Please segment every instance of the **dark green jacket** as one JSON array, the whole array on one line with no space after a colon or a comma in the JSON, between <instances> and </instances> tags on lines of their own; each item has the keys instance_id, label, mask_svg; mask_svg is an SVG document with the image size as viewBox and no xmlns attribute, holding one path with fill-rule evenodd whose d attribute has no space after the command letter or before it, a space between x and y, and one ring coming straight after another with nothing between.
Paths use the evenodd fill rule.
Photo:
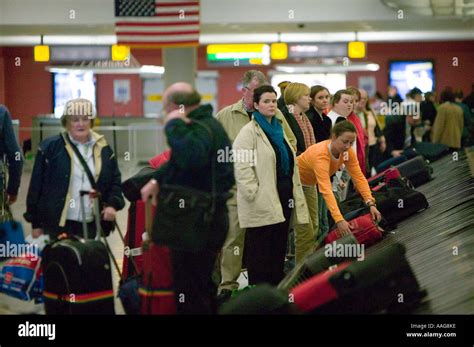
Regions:
<instances>
[{"instance_id":1,"label":"dark green jacket","mask_svg":"<svg viewBox=\"0 0 474 347\"><path fill-rule=\"evenodd\" d=\"M198 120L204 123L212 130L214 137L214 143L206 130L201 126L193 122L186 124L182 119L176 119L168 122L165 128L165 133L172 153L169 162L161 167L155 174L155 178L162 184L174 184L188 186L196 189L211 192L211 158L215 158L216 162L216 181L217 193L221 195L228 192L235 183L233 167L233 163L229 161L223 162L217 162L217 155L222 151L231 150L232 146L228 137L222 125L213 117L211 105L202 105L187 116L192 120Z\"/></svg>"}]
</instances>

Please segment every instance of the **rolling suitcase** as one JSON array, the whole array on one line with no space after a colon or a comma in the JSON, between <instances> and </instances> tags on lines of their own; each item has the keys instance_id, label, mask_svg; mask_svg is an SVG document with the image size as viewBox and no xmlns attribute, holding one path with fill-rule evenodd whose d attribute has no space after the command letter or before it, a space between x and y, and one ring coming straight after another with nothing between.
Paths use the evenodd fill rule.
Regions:
<instances>
[{"instance_id":1,"label":"rolling suitcase","mask_svg":"<svg viewBox=\"0 0 474 347\"><path fill-rule=\"evenodd\" d=\"M44 249L43 260L44 286L43 294L46 314L115 314L113 289L108 246L100 241L101 231L99 219L99 212L98 199L94 198L94 213L97 231L96 239L92 240L87 238L87 227L83 221L84 238L73 236L65 236L50 244ZM80 191L81 207L84 215L84 207L83 196L90 192Z\"/></svg>"},{"instance_id":2,"label":"rolling suitcase","mask_svg":"<svg viewBox=\"0 0 474 347\"><path fill-rule=\"evenodd\" d=\"M353 228L351 231L359 244L362 244L368 247L378 242L383 236L381 231L378 226L374 222L370 213L368 213L348 221L349 225ZM336 227L330 231L325 239L325 243L329 244L341 238L338 231L337 227Z\"/></svg>"},{"instance_id":3,"label":"rolling suitcase","mask_svg":"<svg viewBox=\"0 0 474 347\"><path fill-rule=\"evenodd\" d=\"M176 314L176 305L173 287L173 281L171 257L170 251L168 247L155 244L151 240L152 217L153 215L151 200L148 200L145 205L145 227L148 239L143 245L143 260L142 279L139 291L141 304L140 311L143 315L166 315Z\"/></svg>"},{"instance_id":4,"label":"rolling suitcase","mask_svg":"<svg viewBox=\"0 0 474 347\"><path fill-rule=\"evenodd\" d=\"M169 160L172 151L168 150L149 160L150 167L145 167L136 174L122 183L122 187L125 197L131 202L128 213L128 218L127 229L125 237L125 246L122 271L122 281L130 277L138 275L134 268L141 272L143 261L142 250L143 236L145 228L145 205L141 198L140 190L151 178L155 171ZM132 264L132 258L136 264Z\"/></svg>"},{"instance_id":5,"label":"rolling suitcase","mask_svg":"<svg viewBox=\"0 0 474 347\"><path fill-rule=\"evenodd\" d=\"M400 164L396 166L400 173L402 177L406 178L412 183L415 188L431 180L432 178L431 176L433 171L432 167L428 164L422 156L419 156L414 158Z\"/></svg>"},{"instance_id":6,"label":"rolling suitcase","mask_svg":"<svg viewBox=\"0 0 474 347\"><path fill-rule=\"evenodd\" d=\"M354 235L351 234L337 240L333 243L331 248L335 250L336 254L331 253L327 253L327 248L325 247L320 248L310 255L301 263L289 273L285 277L278 285L278 289L286 290L287 291L317 274L322 272L328 269L332 266L341 263L350 259L356 259L356 254L348 252L341 255L341 254L336 253L339 248L347 249L351 247L350 245L357 245L358 243Z\"/></svg>"},{"instance_id":7,"label":"rolling suitcase","mask_svg":"<svg viewBox=\"0 0 474 347\"><path fill-rule=\"evenodd\" d=\"M373 253L363 261L346 262L333 269L317 275L294 288L290 291L297 307L303 312L321 314L353 314L385 312L390 313L409 312L427 292L421 289L410 266L405 257L405 247L398 243Z\"/></svg>"}]
</instances>

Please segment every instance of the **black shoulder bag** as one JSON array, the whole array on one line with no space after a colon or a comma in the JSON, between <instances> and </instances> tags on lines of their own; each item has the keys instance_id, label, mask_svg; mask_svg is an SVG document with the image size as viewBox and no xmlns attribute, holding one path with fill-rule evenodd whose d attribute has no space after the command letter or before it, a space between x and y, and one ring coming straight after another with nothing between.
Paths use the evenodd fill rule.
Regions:
<instances>
[{"instance_id":1,"label":"black shoulder bag","mask_svg":"<svg viewBox=\"0 0 474 347\"><path fill-rule=\"evenodd\" d=\"M216 156L212 154L211 161L211 173L212 191L211 193L185 186L164 184L160 185L159 190L157 208L152 233L152 239L155 243L167 246L173 249L192 252L199 252L205 249L211 236L214 217L216 206ZM193 122L204 128L209 134L214 145L214 137L210 128L205 124L199 121L193 120Z\"/></svg>"},{"instance_id":2,"label":"black shoulder bag","mask_svg":"<svg viewBox=\"0 0 474 347\"><path fill-rule=\"evenodd\" d=\"M78 158L90 182L91 186L99 195L99 205L102 209L103 203L101 193L98 189L97 184L89 168L82 155L75 144L72 143L69 138L69 135L66 133L64 137L66 141L71 147ZM100 221L102 230L105 236L108 236L115 228L115 221L106 221L102 219L102 216L100 216Z\"/></svg>"}]
</instances>

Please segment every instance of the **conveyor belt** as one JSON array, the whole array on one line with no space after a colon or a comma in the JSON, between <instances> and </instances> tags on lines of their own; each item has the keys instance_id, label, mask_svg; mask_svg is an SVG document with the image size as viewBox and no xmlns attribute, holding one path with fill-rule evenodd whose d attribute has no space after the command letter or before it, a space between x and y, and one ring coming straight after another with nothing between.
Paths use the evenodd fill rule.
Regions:
<instances>
[{"instance_id":1,"label":"conveyor belt","mask_svg":"<svg viewBox=\"0 0 474 347\"><path fill-rule=\"evenodd\" d=\"M378 244L367 250L367 255L378 249L382 249L395 242L399 242L405 245L407 250L407 257L422 288L427 290L428 294L423 300L421 304L413 313L418 314L474 314L474 180L471 176L466 154L460 151L458 161L453 161L453 157L449 155L432 164L435 179L416 189L427 196L430 207L402 222Z\"/></svg>"}]
</instances>

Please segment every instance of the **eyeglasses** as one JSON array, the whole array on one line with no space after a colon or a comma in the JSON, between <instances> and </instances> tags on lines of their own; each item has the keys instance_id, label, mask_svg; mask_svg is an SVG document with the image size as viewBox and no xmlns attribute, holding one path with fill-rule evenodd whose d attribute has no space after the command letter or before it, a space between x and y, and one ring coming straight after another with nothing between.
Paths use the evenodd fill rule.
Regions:
<instances>
[{"instance_id":1,"label":"eyeglasses","mask_svg":"<svg viewBox=\"0 0 474 347\"><path fill-rule=\"evenodd\" d=\"M243 87L246 89L251 93L255 92L254 91L253 89L249 89L248 87Z\"/></svg>"}]
</instances>

